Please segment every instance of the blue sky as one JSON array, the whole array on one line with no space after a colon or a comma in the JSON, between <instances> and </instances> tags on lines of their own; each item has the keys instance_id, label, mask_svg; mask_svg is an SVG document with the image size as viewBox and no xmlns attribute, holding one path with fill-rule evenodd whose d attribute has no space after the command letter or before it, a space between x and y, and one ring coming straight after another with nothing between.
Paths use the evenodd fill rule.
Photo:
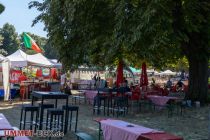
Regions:
<instances>
[{"instance_id":1,"label":"blue sky","mask_svg":"<svg viewBox=\"0 0 210 140\"><path fill-rule=\"evenodd\" d=\"M0 0L0 4L1 2L5 7L6 8L4 12L0 15L0 28L2 28L4 24L8 22L10 24L14 25L16 29L16 31L19 34L23 32L30 32L37 35L44 37L46 37L47 32L43 31L44 25L43 23L38 23L33 27L31 27L33 19L38 15L39 15L39 13L35 8L29 9L28 8L28 3L33 0Z\"/></svg>"}]
</instances>

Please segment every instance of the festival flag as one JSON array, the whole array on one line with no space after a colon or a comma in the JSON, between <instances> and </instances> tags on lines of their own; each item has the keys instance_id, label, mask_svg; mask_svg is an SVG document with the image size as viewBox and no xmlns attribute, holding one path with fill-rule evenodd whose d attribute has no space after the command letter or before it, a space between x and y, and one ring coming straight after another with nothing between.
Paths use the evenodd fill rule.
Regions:
<instances>
[{"instance_id":1,"label":"festival flag","mask_svg":"<svg viewBox=\"0 0 210 140\"><path fill-rule=\"evenodd\" d=\"M40 48L35 42L28 34L24 32L23 37L24 42L24 46L27 48L32 49L38 53L41 53L42 51Z\"/></svg>"}]
</instances>

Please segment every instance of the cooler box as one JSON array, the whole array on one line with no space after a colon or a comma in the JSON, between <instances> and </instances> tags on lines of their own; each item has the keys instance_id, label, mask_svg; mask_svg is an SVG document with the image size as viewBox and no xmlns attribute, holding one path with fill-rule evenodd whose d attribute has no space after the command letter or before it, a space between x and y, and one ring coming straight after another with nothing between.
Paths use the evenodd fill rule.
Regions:
<instances>
[{"instance_id":1,"label":"cooler box","mask_svg":"<svg viewBox=\"0 0 210 140\"><path fill-rule=\"evenodd\" d=\"M10 89L11 97L14 98L17 92L16 91L18 90L14 89ZM0 89L0 97L4 97L4 89Z\"/></svg>"}]
</instances>

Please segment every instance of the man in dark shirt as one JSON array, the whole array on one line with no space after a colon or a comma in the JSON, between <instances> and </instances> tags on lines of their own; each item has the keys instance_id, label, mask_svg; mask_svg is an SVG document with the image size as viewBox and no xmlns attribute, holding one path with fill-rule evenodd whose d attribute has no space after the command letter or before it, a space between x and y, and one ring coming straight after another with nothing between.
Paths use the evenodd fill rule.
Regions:
<instances>
[{"instance_id":1,"label":"man in dark shirt","mask_svg":"<svg viewBox=\"0 0 210 140\"><path fill-rule=\"evenodd\" d=\"M183 82L180 80L179 80L176 85L177 92L178 91L179 91L183 90L183 86L184 86Z\"/></svg>"},{"instance_id":2,"label":"man in dark shirt","mask_svg":"<svg viewBox=\"0 0 210 140\"><path fill-rule=\"evenodd\" d=\"M172 80L171 82L170 77L166 84L166 88L167 88L171 89L172 85Z\"/></svg>"}]
</instances>

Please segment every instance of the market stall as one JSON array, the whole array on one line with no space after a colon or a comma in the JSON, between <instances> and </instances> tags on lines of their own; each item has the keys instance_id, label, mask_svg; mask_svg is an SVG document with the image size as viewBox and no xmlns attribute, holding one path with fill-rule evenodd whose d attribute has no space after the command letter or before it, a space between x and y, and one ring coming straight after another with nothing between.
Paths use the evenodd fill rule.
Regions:
<instances>
[{"instance_id":1,"label":"market stall","mask_svg":"<svg viewBox=\"0 0 210 140\"><path fill-rule=\"evenodd\" d=\"M57 73L54 71L57 71L53 68L61 68L61 64L60 64L55 61L50 60L43 55L44 54L38 53L33 55L29 55L25 53L21 50L17 50L16 52L6 57L10 60L11 63L11 67L14 69L11 71L17 71L17 69L21 71L21 75L23 71L24 72L25 72L27 76L27 80L21 81L21 82L18 80L20 76L20 74L11 74L16 76L12 76L10 77L15 77L16 80L10 80L12 81L10 82L15 81L14 83L16 83L20 84L20 95L24 94L28 95L27 94L34 90L42 90L47 91L51 89L51 87L48 87L54 84L48 84L49 82L52 83L52 79L55 79ZM49 71L48 75L46 77L46 68L48 72ZM50 69L54 69L53 74L51 74L52 70ZM22 97L25 98L26 96ZM54 80L55 81L58 79Z\"/></svg>"}]
</instances>

